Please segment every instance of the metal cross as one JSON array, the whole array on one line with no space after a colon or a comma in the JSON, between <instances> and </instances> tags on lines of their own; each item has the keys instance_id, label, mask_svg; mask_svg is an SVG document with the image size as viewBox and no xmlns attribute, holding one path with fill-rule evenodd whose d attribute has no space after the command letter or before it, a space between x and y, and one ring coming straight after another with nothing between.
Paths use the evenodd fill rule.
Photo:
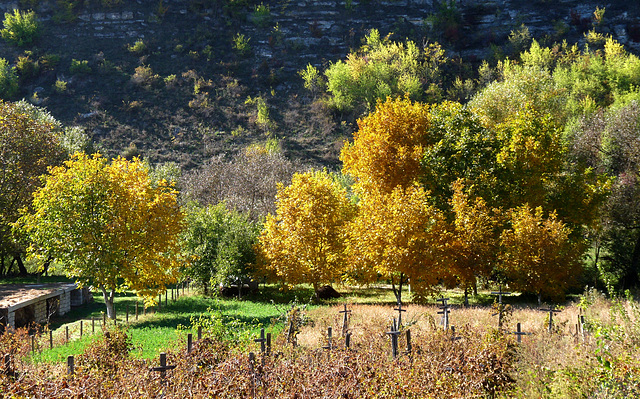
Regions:
<instances>
[{"instance_id":1,"label":"metal cross","mask_svg":"<svg viewBox=\"0 0 640 399\"><path fill-rule=\"evenodd\" d=\"M523 335L530 335L530 333L524 332L522 332L521 327L521 323L517 323L517 325L516 332L512 333L515 334L517 337L517 342L520 343Z\"/></svg>"},{"instance_id":2,"label":"metal cross","mask_svg":"<svg viewBox=\"0 0 640 399\"><path fill-rule=\"evenodd\" d=\"M259 342L261 345L261 353L264 354L266 350L266 341L267 341L265 337L265 330L266 329L262 328L260 334L260 338L254 339L254 342Z\"/></svg>"},{"instance_id":3,"label":"metal cross","mask_svg":"<svg viewBox=\"0 0 640 399\"><path fill-rule=\"evenodd\" d=\"M167 365L166 362L166 353L162 352L160 355L160 366L151 368L151 371L159 371L161 374L161 378L164 379L167 370L171 370L176 368L176 365Z\"/></svg>"},{"instance_id":4,"label":"metal cross","mask_svg":"<svg viewBox=\"0 0 640 399\"><path fill-rule=\"evenodd\" d=\"M347 333L348 327L348 319L349 315L351 312L351 310L347 310L347 306L348 305L344 304L344 310L340 311L339 312L339 313L343 313L343 321L342 334L344 337Z\"/></svg>"}]
</instances>

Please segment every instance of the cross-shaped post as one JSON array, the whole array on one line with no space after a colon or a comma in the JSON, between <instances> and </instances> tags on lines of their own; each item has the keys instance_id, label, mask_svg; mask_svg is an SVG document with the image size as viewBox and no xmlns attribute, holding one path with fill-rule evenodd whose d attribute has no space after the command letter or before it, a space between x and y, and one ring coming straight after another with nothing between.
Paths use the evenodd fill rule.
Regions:
<instances>
[{"instance_id":1,"label":"cross-shaped post","mask_svg":"<svg viewBox=\"0 0 640 399\"><path fill-rule=\"evenodd\" d=\"M437 314L441 314L442 315L441 322L445 331L449 328L449 315L450 311L448 301L451 298L445 298L443 297L436 300L440 302L443 304L438 306L443 310L437 312Z\"/></svg>"},{"instance_id":2,"label":"cross-shaped post","mask_svg":"<svg viewBox=\"0 0 640 399\"><path fill-rule=\"evenodd\" d=\"M166 360L166 353L162 352L160 355L160 366L158 367L153 367L152 366L151 371L159 371L161 374L161 378L164 379L166 374L166 370L171 370L176 368L176 365L167 365Z\"/></svg>"},{"instance_id":3,"label":"cross-shaped post","mask_svg":"<svg viewBox=\"0 0 640 399\"><path fill-rule=\"evenodd\" d=\"M517 323L516 333L515 331L514 333L517 337L517 342L520 343L521 343L522 337L524 335L529 335L529 333L523 332L522 333L521 327L521 323Z\"/></svg>"},{"instance_id":4,"label":"cross-shaped post","mask_svg":"<svg viewBox=\"0 0 640 399\"><path fill-rule=\"evenodd\" d=\"M498 325L499 329L503 329L502 328L504 313L504 308L502 300L502 297L505 296L511 295L511 293L502 291L501 285L498 292L491 292L491 295L497 295L498 297L498 313L497 313L492 316L498 315Z\"/></svg>"},{"instance_id":5,"label":"cross-shaped post","mask_svg":"<svg viewBox=\"0 0 640 399\"><path fill-rule=\"evenodd\" d=\"M402 309L402 303L403 302L399 301L397 303L398 308L394 308L394 310L398 311L399 315L398 316L398 325L397 323L398 328L402 326L402 312L406 312L406 309Z\"/></svg>"},{"instance_id":6,"label":"cross-shaped post","mask_svg":"<svg viewBox=\"0 0 640 399\"><path fill-rule=\"evenodd\" d=\"M394 318L394 323L391 327L391 331L387 332L386 333L386 334L391 336L392 350L392 355L394 359L398 356L398 335L402 333L401 332L397 330L395 322Z\"/></svg>"},{"instance_id":7,"label":"cross-shaped post","mask_svg":"<svg viewBox=\"0 0 640 399\"><path fill-rule=\"evenodd\" d=\"M266 351L266 345L265 330L266 329L262 328L260 334L260 338L254 339L254 342L259 342L261 345L261 353L264 355Z\"/></svg>"},{"instance_id":8,"label":"cross-shaped post","mask_svg":"<svg viewBox=\"0 0 640 399\"><path fill-rule=\"evenodd\" d=\"M552 332L553 326L553 315L554 313L558 313L561 311L557 309L556 310L554 305L551 305L547 308L538 309L541 311L549 312L548 331L550 333Z\"/></svg>"},{"instance_id":9,"label":"cross-shaped post","mask_svg":"<svg viewBox=\"0 0 640 399\"><path fill-rule=\"evenodd\" d=\"M347 333L348 329L348 321L349 315L351 312L351 310L347 310L347 306L348 305L344 304L344 310L338 312L343 314L343 319L342 334L343 338Z\"/></svg>"}]
</instances>

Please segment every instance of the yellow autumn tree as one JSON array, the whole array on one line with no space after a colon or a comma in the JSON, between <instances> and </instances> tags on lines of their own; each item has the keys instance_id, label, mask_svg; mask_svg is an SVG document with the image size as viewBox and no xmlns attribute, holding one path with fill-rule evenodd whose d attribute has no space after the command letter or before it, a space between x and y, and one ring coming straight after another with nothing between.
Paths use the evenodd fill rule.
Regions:
<instances>
[{"instance_id":1,"label":"yellow autumn tree","mask_svg":"<svg viewBox=\"0 0 640 399\"><path fill-rule=\"evenodd\" d=\"M277 280L288 286L304 283L311 283L316 291L320 284L330 283L340 278L345 269L344 238L344 225L353 217L355 207L348 198L345 190L325 171L312 171L294 174L291 184L286 187L279 185L276 200L276 215L269 214L266 219L264 229L260 235L257 250L259 255L258 272Z\"/></svg>"},{"instance_id":2,"label":"yellow autumn tree","mask_svg":"<svg viewBox=\"0 0 640 399\"><path fill-rule=\"evenodd\" d=\"M397 301L401 302L402 284L410 282L414 300L422 300L429 293L431 288L443 277L443 270L440 266L446 234L446 225L439 211L428 203L428 196L425 190L416 184L405 188L398 186L389 193L370 192L360 200L358 214L348 226L349 235L347 252L350 266L349 275L358 282L367 283L376 281L381 278L391 281Z\"/></svg>"},{"instance_id":3,"label":"yellow autumn tree","mask_svg":"<svg viewBox=\"0 0 640 399\"><path fill-rule=\"evenodd\" d=\"M452 273L457 277L459 285L464 288L466 304L468 292L472 289L476 291L476 278L489 277L498 258L499 242L499 230L501 226L501 211L497 209L490 209L487 205L485 200L478 196L473 201L464 190L464 185L460 179L453 183L453 195L450 201L452 212L454 216L449 237L447 241L447 254L445 258L448 266Z\"/></svg>"},{"instance_id":4,"label":"yellow autumn tree","mask_svg":"<svg viewBox=\"0 0 640 399\"><path fill-rule=\"evenodd\" d=\"M500 254L501 267L512 288L524 292L537 293L540 302L541 297L557 297L563 295L574 279L579 273L580 264L579 260L583 249L580 243L571 239L570 234L571 230L552 213L548 217L544 217L542 207L533 209L526 204L510 210L509 215L511 227L503 231L500 238L501 249Z\"/></svg>"},{"instance_id":5,"label":"yellow autumn tree","mask_svg":"<svg viewBox=\"0 0 640 399\"><path fill-rule=\"evenodd\" d=\"M354 134L353 143L345 143L341 153L340 158L343 163L343 171L356 179L355 187L360 192L366 192L374 190L389 193L398 186L405 188L410 187L419 177L421 170L421 162L425 146L429 144L430 106L405 99L397 98L378 103L375 111L366 117L358 121L359 128Z\"/></svg>"},{"instance_id":6,"label":"yellow autumn tree","mask_svg":"<svg viewBox=\"0 0 640 399\"><path fill-rule=\"evenodd\" d=\"M132 290L149 302L170 283L176 282L179 259L179 234L183 226L183 214L177 201L177 192L165 181L152 183L146 166L138 159L131 161L121 158L109 162L98 154L92 156L76 154L62 166L52 168L44 178L44 186L34 193L33 213L23 215L16 224L16 229L26 234L31 242L28 252L30 256L56 259L63 265L68 276L76 279L80 284L94 286L102 291L106 305L108 318L115 317L113 303L115 291Z\"/></svg>"}]
</instances>

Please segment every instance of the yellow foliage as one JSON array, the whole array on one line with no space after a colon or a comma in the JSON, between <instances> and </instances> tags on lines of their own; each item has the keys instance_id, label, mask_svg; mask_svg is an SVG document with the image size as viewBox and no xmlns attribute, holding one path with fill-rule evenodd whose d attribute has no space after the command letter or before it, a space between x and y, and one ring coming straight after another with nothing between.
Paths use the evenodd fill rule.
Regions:
<instances>
[{"instance_id":1,"label":"yellow foliage","mask_svg":"<svg viewBox=\"0 0 640 399\"><path fill-rule=\"evenodd\" d=\"M415 300L424 297L443 275L440 263L446 238L446 224L440 212L428 204L428 195L422 187L415 185L405 188L398 186L389 193L370 192L360 200L358 216L348 226L349 237L347 250L350 266L349 275L356 280L363 283L376 281L379 276L389 279L402 273L409 278Z\"/></svg>"},{"instance_id":2,"label":"yellow foliage","mask_svg":"<svg viewBox=\"0 0 640 399\"><path fill-rule=\"evenodd\" d=\"M489 277L497 259L499 230L502 219L501 211L497 209L490 209L482 197L476 197L473 202L465 191L462 183L460 179L453 184L453 195L450 202L454 216L450 239L448 241L447 254L446 258L449 264L450 269L458 278L464 288L473 288L477 277Z\"/></svg>"},{"instance_id":3,"label":"yellow foliage","mask_svg":"<svg viewBox=\"0 0 640 399\"><path fill-rule=\"evenodd\" d=\"M312 171L293 175L291 184L287 187L278 186L276 215L268 215L266 219L264 229L260 236L257 249L259 254L259 268L261 272L288 285L304 283L312 283L316 289L320 283L330 283L340 278L345 268L344 245L344 224L353 217L356 208L347 197L346 191L337 184L326 171Z\"/></svg>"},{"instance_id":4,"label":"yellow foliage","mask_svg":"<svg viewBox=\"0 0 640 399\"><path fill-rule=\"evenodd\" d=\"M146 167L138 158L131 161L119 157L110 163L99 155L76 154L62 166L52 168L44 178L45 185L34 194L34 213L24 215L16 226L28 234L32 243L28 250L30 255L44 258L53 257L63 264L68 275L84 285L91 285L102 290L106 299L108 291L130 289L135 291L148 302L153 302L154 297L177 279L179 245L177 237L183 226L183 215L177 200L177 192L164 180L154 185L151 181Z\"/></svg>"},{"instance_id":5,"label":"yellow foliage","mask_svg":"<svg viewBox=\"0 0 640 399\"><path fill-rule=\"evenodd\" d=\"M524 205L510 210L511 228L503 231L500 239L502 268L513 284L512 288L522 291L536 293L543 296L554 297L562 295L578 273L580 265L579 260L582 250L580 243L573 242L570 237L570 229L552 213L548 217L544 217L542 207L531 209L528 205Z\"/></svg>"},{"instance_id":6,"label":"yellow foliage","mask_svg":"<svg viewBox=\"0 0 640 399\"><path fill-rule=\"evenodd\" d=\"M356 179L355 189L362 194L374 190L389 193L397 186L405 188L412 186L419 177L421 169L420 164L424 151L424 147L429 144L428 130L430 126L430 109L428 105L415 102L405 99L388 99L384 103L379 103L375 111L366 117L358 121L359 129L354 134L354 140L353 144L345 143L340 156L344 166L344 172L352 176Z\"/></svg>"}]
</instances>

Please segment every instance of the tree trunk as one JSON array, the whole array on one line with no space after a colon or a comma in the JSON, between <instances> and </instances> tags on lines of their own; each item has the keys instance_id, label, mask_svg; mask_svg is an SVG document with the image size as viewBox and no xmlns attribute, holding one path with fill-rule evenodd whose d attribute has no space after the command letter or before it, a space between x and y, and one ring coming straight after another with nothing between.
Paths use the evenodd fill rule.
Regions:
<instances>
[{"instance_id":1,"label":"tree trunk","mask_svg":"<svg viewBox=\"0 0 640 399\"><path fill-rule=\"evenodd\" d=\"M5 257L4 255L0 255L0 276L2 276L4 275L5 263Z\"/></svg>"},{"instance_id":2,"label":"tree trunk","mask_svg":"<svg viewBox=\"0 0 640 399\"><path fill-rule=\"evenodd\" d=\"M107 310L107 317L111 319L115 319L115 311L114 304L115 290L113 290L107 291L105 287L101 287L101 289L103 293L103 297Z\"/></svg>"},{"instance_id":3,"label":"tree trunk","mask_svg":"<svg viewBox=\"0 0 640 399\"><path fill-rule=\"evenodd\" d=\"M404 280L404 274L400 273L400 274L398 286L397 290L394 282L393 275L391 278L391 283L393 292L398 304L402 304L402 288Z\"/></svg>"},{"instance_id":4,"label":"tree trunk","mask_svg":"<svg viewBox=\"0 0 640 399\"><path fill-rule=\"evenodd\" d=\"M21 276L26 276L28 275L28 271L27 271L21 258L20 254L15 254L14 257L17 263L19 270L20 277Z\"/></svg>"},{"instance_id":5,"label":"tree trunk","mask_svg":"<svg viewBox=\"0 0 640 399\"><path fill-rule=\"evenodd\" d=\"M640 231L638 237L635 244L631 263L630 267L625 271L625 274L622 280L624 289L634 288L639 286L640 284L638 273L640 269Z\"/></svg>"},{"instance_id":6,"label":"tree trunk","mask_svg":"<svg viewBox=\"0 0 640 399\"><path fill-rule=\"evenodd\" d=\"M541 297L542 298L540 291L537 295L538 305L540 308L542 305Z\"/></svg>"},{"instance_id":7,"label":"tree trunk","mask_svg":"<svg viewBox=\"0 0 640 399\"><path fill-rule=\"evenodd\" d=\"M469 294L469 287L467 286L465 286L464 293L464 306L467 307L469 306L469 302L468 298Z\"/></svg>"}]
</instances>

